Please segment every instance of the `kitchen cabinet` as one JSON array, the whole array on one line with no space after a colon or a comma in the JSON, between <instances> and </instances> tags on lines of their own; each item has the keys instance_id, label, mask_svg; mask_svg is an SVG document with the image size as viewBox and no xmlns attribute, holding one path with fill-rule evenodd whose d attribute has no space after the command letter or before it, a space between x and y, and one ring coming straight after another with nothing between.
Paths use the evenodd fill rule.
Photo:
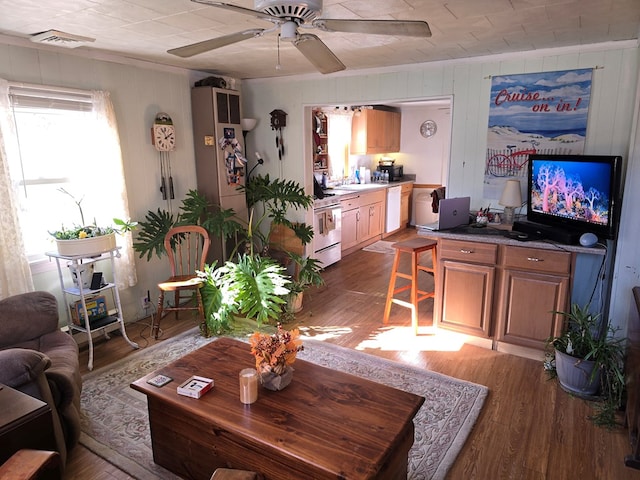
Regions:
<instances>
[{"instance_id":1,"label":"kitchen cabinet","mask_svg":"<svg viewBox=\"0 0 640 480\"><path fill-rule=\"evenodd\" d=\"M491 340L493 349L515 353L543 352L547 337L558 335L562 329L562 317L552 312L567 310L570 295L571 273L574 269L575 255L571 252L440 238L438 249L438 279L435 316L438 327Z\"/></svg>"},{"instance_id":2,"label":"kitchen cabinet","mask_svg":"<svg viewBox=\"0 0 640 480\"><path fill-rule=\"evenodd\" d=\"M408 225L410 220L410 212L411 198L413 187L413 183L406 183L401 185L401 206L400 227L405 229Z\"/></svg>"},{"instance_id":3,"label":"kitchen cabinet","mask_svg":"<svg viewBox=\"0 0 640 480\"><path fill-rule=\"evenodd\" d=\"M377 107L359 110L354 115L352 121L352 131L351 154L357 155L390 153L400 151L400 139L401 117L401 113L387 107Z\"/></svg>"},{"instance_id":4,"label":"kitchen cabinet","mask_svg":"<svg viewBox=\"0 0 640 480\"><path fill-rule=\"evenodd\" d=\"M383 190L368 193L364 193L350 197L341 201L342 214L341 215L342 225L341 246L343 254L348 253L361 247L365 244L381 238L383 230L385 190Z\"/></svg>"},{"instance_id":5,"label":"kitchen cabinet","mask_svg":"<svg viewBox=\"0 0 640 480\"><path fill-rule=\"evenodd\" d=\"M501 271L499 307L497 311L496 341L538 349L544 349L547 337L560 335L563 327L561 315L553 313L566 310L568 301L572 260L572 253L510 246L504 246L501 250Z\"/></svg>"},{"instance_id":6,"label":"kitchen cabinet","mask_svg":"<svg viewBox=\"0 0 640 480\"><path fill-rule=\"evenodd\" d=\"M192 88L191 95L194 146L198 192L204 195L210 204L225 209L233 209L239 221L246 223L248 217L245 194L238 188L245 185L246 165L237 155L236 144L242 156L244 151L241 121L241 99L239 91L204 86ZM207 262L211 263L215 260L220 264L226 261L235 244L233 240L225 242L220 238L212 237Z\"/></svg>"},{"instance_id":7,"label":"kitchen cabinet","mask_svg":"<svg viewBox=\"0 0 640 480\"><path fill-rule=\"evenodd\" d=\"M346 211L343 207L341 217L342 217L341 246L343 252L350 249L358 244L358 226L359 208L353 208Z\"/></svg>"},{"instance_id":8,"label":"kitchen cabinet","mask_svg":"<svg viewBox=\"0 0 640 480\"><path fill-rule=\"evenodd\" d=\"M492 319L494 308L493 295L496 275L497 245L443 239L438 244L438 272L437 293L436 298L440 298L439 307L440 314L437 322L438 326L462 333L487 338L491 336Z\"/></svg>"},{"instance_id":9,"label":"kitchen cabinet","mask_svg":"<svg viewBox=\"0 0 640 480\"><path fill-rule=\"evenodd\" d=\"M382 202L376 202L360 207L360 215L358 227L359 238L364 241L382 234L382 230L383 206Z\"/></svg>"}]
</instances>

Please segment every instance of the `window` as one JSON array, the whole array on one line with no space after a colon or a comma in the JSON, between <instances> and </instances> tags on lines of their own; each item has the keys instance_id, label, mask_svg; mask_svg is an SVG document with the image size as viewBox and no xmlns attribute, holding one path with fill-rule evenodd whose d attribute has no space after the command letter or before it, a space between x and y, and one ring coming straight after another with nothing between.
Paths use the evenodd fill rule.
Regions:
<instances>
[{"instance_id":1,"label":"window","mask_svg":"<svg viewBox=\"0 0 640 480\"><path fill-rule=\"evenodd\" d=\"M90 91L86 95L41 91L16 87L9 90L19 153L10 158L11 175L19 197L19 216L26 250L30 263L44 258L44 252L55 249L52 238L48 232L83 224L111 225L114 214L106 211L103 192L109 187L101 174L101 166L95 161L99 159L101 130L98 125ZM80 202L85 215L83 220L76 202Z\"/></svg>"}]
</instances>

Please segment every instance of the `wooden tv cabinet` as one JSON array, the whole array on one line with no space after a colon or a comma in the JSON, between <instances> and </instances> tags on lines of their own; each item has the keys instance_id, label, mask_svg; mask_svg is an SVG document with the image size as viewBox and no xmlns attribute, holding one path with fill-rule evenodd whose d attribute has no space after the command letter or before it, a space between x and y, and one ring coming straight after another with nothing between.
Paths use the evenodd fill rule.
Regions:
<instances>
[{"instance_id":1,"label":"wooden tv cabinet","mask_svg":"<svg viewBox=\"0 0 640 480\"><path fill-rule=\"evenodd\" d=\"M420 234L438 240L438 260L434 309L434 321L436 326L468 336L470 343L505 352L542 360L546 338L561 333L563 327L562 316L553 312L568 310L570 306L577 254L605 255L606 249L563 245L538 241L522 242L497 234L473 234L438 232L420 232Z\"/></svg>"}]
</instances>

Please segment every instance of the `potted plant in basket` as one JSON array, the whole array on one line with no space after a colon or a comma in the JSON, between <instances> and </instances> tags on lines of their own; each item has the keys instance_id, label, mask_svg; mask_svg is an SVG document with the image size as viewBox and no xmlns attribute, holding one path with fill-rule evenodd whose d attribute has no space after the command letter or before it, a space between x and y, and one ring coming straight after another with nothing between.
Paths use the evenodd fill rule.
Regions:
<instances>
[{"instance_id":1,"label":"potted plant in basket","mask_svg":"<svg viewBox=\"0 0 640 480\"><path fill-rule=\"evenodd\" d=\"M625 338L616 338L616 331L608 323L604 329L599 321L600 315L589 312L589 306L581 307L573 303L570 312L555 312L564 316L566 320L565 332L561 335L547 339L547 357L545 361L545 369L553 376L557 376L562 388L568 392L589 400L600 400L596 405L596 414L591 418L596 424L610 427L615 425L615 412L622 404L625 382L623 371Z\"/></svg>"}]
</instances>

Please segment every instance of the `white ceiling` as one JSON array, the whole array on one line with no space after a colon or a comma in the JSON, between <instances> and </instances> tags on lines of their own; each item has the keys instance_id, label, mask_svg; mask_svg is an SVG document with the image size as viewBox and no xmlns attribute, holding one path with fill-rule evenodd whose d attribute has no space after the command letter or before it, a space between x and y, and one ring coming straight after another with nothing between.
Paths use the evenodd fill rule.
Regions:
<instances>
[{"instance_id":1,"label":"white ceiling","mask_svg":"<svg viewBox=\"0 0 640 480\"><path fill-rule=\"evenodd\" d=\"M432 38L422 39L358 34L328 33L312 29L350 70L398 65L623 40L637 39L640 26L640 0L325 0L322 18L426 20L432 31ZM27 39L34 34L51 29L94 38L95 42L78 48L97 50L132 58L239 78L256 78L311 73L316 70L291 44L280 42L280 70L274 69L277 62L277 36L275 32L186 59L167 54L169 49L252 28L269 28L272 24L252 17L184 0L0 0L0 34ZM247 8L254 8L254 0L226 0L230 3Z\"/></svg>"}]
</instances>

